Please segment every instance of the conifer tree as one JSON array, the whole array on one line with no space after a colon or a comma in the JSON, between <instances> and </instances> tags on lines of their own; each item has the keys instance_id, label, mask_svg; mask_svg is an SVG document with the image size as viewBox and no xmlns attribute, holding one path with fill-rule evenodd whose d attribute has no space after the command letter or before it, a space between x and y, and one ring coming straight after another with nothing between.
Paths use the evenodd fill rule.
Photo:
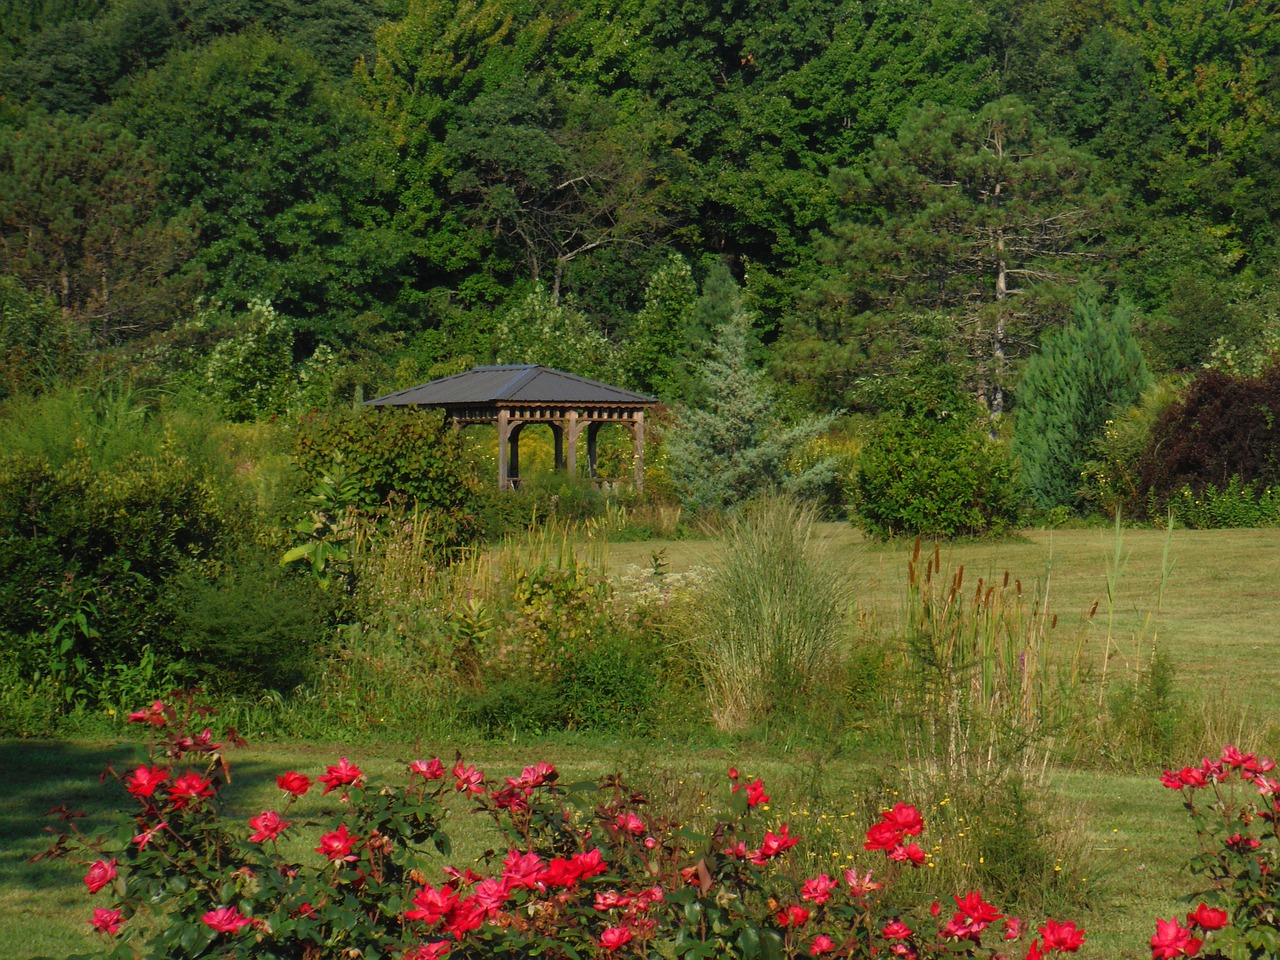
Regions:
<instances>
[{"instance_id":1,"label":"conifer tree","mask_svg":"<svg viewBox=\"0 0 1280 960\"><path fill-rule=\"evenodd\" d=\"M684 504L697 510L724 509L776 488L799 496L816 490L831 478L834 468L833 460L820 461L798 476L789 476L786 466L789 455L828 426L831 418L813 418L792 426L783 423L777 412L773 393L763 372L750 359L750 316L741 310L716 329L712 357L697 366L699 392L705 399L684 409L666 444L672 478Z\"/></svg>"},{"instance_id":2,"label":"conifer tree","mask_svg":"<svg viewBox=\"0 0 1280 960\"><path fill-rule=\"evenodd\" d=\"M1030 359L1018 390L1013 449L1020 460L1024 482L1033 500L1041 507L1080 506L1081 473L1092 445L1114 412L1133 405L1152 381L1130 323L1130 310L1126 304L1107 309L1090 298L1076 304L1074 322L1045 336L1040 352Z\"/></svg>"}]
</instances>

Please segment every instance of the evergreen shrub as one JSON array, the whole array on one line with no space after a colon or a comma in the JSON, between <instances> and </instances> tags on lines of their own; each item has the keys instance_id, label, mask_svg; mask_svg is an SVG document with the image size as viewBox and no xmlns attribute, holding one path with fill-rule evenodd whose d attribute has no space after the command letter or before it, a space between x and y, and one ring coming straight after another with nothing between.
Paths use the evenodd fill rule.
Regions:
<instances>
[{"instance_id":1,"label":"evergreen shrub","mask_svg":"<svg viewBox=\"0 0 1280 960\"><path fill-rule=\"evenodd\" d=\"M1017 526L1022 494L1014 466L1002 448L976 427L955 416L939 417L919 414L888 422L866 443L850 486L850 512L854 523L870 536L881 540L903 535L936 538L997 535Z\"/></svg>"},{"instance_id":2,"label":"evergreen shrub","mask_svg":"<svg viewBox=\"0 0 1280 960\"><path fill-rule=\"evenodd\" d=\"M1138 342L1130 327L1128 307L1121 306L1107 312L1093 300L1078 302L1074 322L1047 335L1038 354L1029 361L1018 392L1013 446L1029 496L1040 508L1081 505L1082 474L1093 443L1115 412L1133 405L1151 382Z\"/></svg>"}]
</instances>

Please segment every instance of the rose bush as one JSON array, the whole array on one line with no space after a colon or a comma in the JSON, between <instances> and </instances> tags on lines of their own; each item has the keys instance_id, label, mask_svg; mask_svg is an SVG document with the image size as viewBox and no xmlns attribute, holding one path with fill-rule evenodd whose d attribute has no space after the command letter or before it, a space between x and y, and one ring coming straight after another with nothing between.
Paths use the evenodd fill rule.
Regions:
<instances>
[{"instance_id":1,"label":"rose bush","mask_svg":"<svg viewBox=\"0 0 1280 960\"><path fill-rule=\"evenodd\" d=\"M1208 882L1201 903L1186 915L1185 925L1176 918L1159 920L1151 942L1153 960L1194 957L1210 960L1248 960L1280 956L1280 781L1275 774L1275 761L1228 745L1217 760L1203 759L1200 764L1163 772L1160 780L1167 788L1181 792L1198 837L1201 852L1191 860L1191 870Z\"/></svg>"},{"instance_id":2,"label":"rose bush","mask_svg":"<svg viewBox=\"0 0 1280 960\"><path fill-rule=\"evenodd\" d=\"M562 785L552 764L532 763L515 776L492 779L459 757L449 770L439 758L410 761L400 783L378 785L345 756L314 778L294 770L277 778L281 804L240 821L223 815L220 797L230 775L222 747L239 739L230 731L217 743L208 729L192 734L206 714L189 697L134 714L154 734L148 757L131 772L111 772L132 805L112 834L90 838L69 811L51 854L77 856L90 865L84 881L91 895L113 898L89 919L115 957L435 958L544 957L780 958L805 956L926 958L959 957L1029 960L1079 950L1085 938L1074 923L1047 920L1032 937L1021 919L1005 915L975 890L953 898L955 907L913 903L894 887L927 859L917 843L927 827L917 807L899 802L867 830L859 863L845 870L800 875L790 854L800 841L788 824L764 822L769 798L763 782L730 770L725 809L704 832L652 815L644 797L613 776L592 784ZM499 839L479 871L440 864L451 850L441 824L449 798L489 820ZM319 785L340 799L333 814L304 818L293 808L297 800Z\"/></svg>"}]
</instances>

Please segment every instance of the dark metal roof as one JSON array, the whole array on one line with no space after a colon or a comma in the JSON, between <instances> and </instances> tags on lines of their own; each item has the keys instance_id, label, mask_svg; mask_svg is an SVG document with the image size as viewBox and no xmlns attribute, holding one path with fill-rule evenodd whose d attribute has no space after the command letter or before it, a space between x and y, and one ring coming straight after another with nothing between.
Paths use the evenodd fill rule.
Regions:
<instances>
[{"instance_id":1,"label":"dark metal roof","mask_svg":"<svg viewBox=\"0 0 1280 960\"><path fill-rule=\"evenodd\" d=\"M655 398L600 382L539 365L475 366L469 371L422 384L367 401L367 405L406 406L447 406L491 404L619 405L634 406L658 404Z\"/></svg>"}]
</instances>

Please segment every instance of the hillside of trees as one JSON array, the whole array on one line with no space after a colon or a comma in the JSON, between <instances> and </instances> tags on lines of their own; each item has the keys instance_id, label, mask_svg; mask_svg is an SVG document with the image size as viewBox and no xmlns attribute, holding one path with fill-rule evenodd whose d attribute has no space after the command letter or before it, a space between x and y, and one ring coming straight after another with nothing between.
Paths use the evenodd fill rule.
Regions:
<instances>
[{"instance_id":1,"label":"hillside of trees","mask_svg":"<svg viewBox=\"0 0 1280 960\"><path fill-rule=\"evenodd\" d=\"M1086 465L1113 458L1102 433L1159 386L1135 419L1150 426L1207 366L1231 377L1263 376L1280 337L1280 6L1261 0L928 0L799 0L781 7L737 0L268 0L2 0L0 17L0 400L35 396L59 383L125 382L133 389L201 395L226 421L243 422L338 406L483 362L539 362L654 394L677 411L765 401L761 442L809 422L861 445L884 413L973 425L1021 459L1030 504L1087 510ZM1252 452L1222 476L1191 473L1194 482L1270 482L1277 456ZM746 400L713 397L727 340L754 393ZM1130 437L1127 473L1154 470ZM1150 480L1127 496L1177 490Z\"/></svg>"}]
</instances>

